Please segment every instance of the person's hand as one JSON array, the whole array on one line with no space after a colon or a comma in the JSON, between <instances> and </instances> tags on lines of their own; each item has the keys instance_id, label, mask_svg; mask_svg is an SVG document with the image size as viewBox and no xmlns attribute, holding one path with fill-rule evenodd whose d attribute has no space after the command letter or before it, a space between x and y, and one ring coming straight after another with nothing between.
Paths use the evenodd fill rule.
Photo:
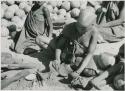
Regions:
<instances>
[{"instance_id":1,"label":"person's hand","mask_svg":"<svg viewBox=\"0 0 125 91\"><path fill-rule=\"evenodd\" d=\"M53 38L52 34L51 34L47 37L51 40L53 39Z\"/></svg>"},{"instance_id":2,"label":"person's hand","mask_svg":"<svg viewBox=\"0 0 125 91\"><path fill-rule=\"evenodd\" d=\"M100 9L99 7L96 11L96 14L98 14L102 12L105 13L107 12L107 9L105 8L100 7Z\"/></svg>"},{"instance_id":3,"label":"person's hand","mask_svg":"<svg viewBox=\"0 0 125 91\"><path fill-rule=\"evenodd\" d=\"M11 69L15 69L19 68L19 64L8 64L8 67L6 68Z\"/></svg>"},{"instance_id":4,"label":"person's hand","mask_svg":"<svg viewBox=\"0 0 125 91\"><path fill-rule=\"evenodd\" d=\"M71 77L75 78L79 77L79 73L78 73L75 71L71 73L71 75L70 73Z\"/></svg>"},{"instance_id":5,"label":"person's hand","mask_svg":"<svg viewBox=\"0 0 125 91\"><path fill-rule=\"evenodd\" d=\"M61 61L59 60L54 60L52 64L52 65L55 69L57 72L59 69Z\"/></svg>"}]
</instances>

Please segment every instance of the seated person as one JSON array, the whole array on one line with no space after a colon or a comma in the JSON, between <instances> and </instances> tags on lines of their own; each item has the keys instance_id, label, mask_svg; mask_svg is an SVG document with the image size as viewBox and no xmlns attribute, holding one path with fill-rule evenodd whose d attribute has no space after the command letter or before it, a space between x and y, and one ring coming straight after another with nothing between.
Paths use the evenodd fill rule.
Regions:
<instances>
[{"instance_id":1,"label":"seated person","mask_svg":"<svg viewBox=\"0 0 125 91\"><path fill-rule=\"evenodd\" d=\"M99 8L97 11L101 12L96 14L98 14L97 20L97 22L98 20L97 25L98 23L100 28L98 28L99 31L101 36L102 36L103 39L109 42L115 42L123 40L121 39L125 37L125 30L124 32L125 27L124 25L125 21L124 17L125 9L124 1L111 1L109 2L105 1L105 5L107 5L106 11L103 10L103 9L99 11ZM105 13L103 14L100 13ZM101 8L103 8L102 6Z\"/></svg>"},{"instance_id":2,"label":"seated person","mask_svg":"<svg viewBox=\"0 0 125 91\"><path fill-rule=\"evenodd\" d=\"M96 15L92 12L88 12L89 8L88 8L84 10L81 10L80 14L78 18L78 21L76 22L71 23L64 27L64 28L61 34L57 40L55 56L56 60L52 63L53 67L58 71L61 66L61 63L69 64L70 66L74 71L75 72L70 73L71 75L74 79L77 78L86 67L94 69L94 68L96 69L93 59L93 54L97 44L97 39L98 39L97 35L97 31L93 24L93 20L94 22L96 18ZM94 17L91 17L92 16Z\"/></svg>"},{"instance_id":3,"label":"seated person","mask_svg":"<svg viewBox=\"0 0 125 91\"><path fill-rule=\"evenodd\" d=\"M105 85L106 83L106 79L112 78L110 80L112 83L112 79L117 75L120 74L124 74L124 69L125 61L124 54L124 50L125 44L123 44L120 48L119 52L116 58L116 64L109 68L101 74L90 81L91 85L95 87L97 89L101 89L100 86L100 85L102 81ZM122 87L122 88L118 90L123 90L125 85L123 80L122 79L123 83L122 81L123 84L121 85Z\"/></svg>"},{"instance_id":4,"label":"seated person","mask_svg":"<svg viewBox=\"0 0 125 91\"><path fill-rule=\"evenodd\" d=\"M17 41L14 46L15 47L11 49L15 50L17 53L21 53L28 54L28 51L31 52L35 51L31 49L34 49L36 50L36 46L40 45L39 44L38 45L36 41L39 36L44 37L42 38L47 37L51 39L52 37L52 28L53 28L51 20L49 11L44 5L45 1L34 1L35 3L31 10L27 16L27 18L26 18L24 26L21 32ZM41 44L44 44L42 45L46 44L47 41L43 40L41 40ZM27 50L30 49L32 50Z\"/></svg>"}]
</instances>

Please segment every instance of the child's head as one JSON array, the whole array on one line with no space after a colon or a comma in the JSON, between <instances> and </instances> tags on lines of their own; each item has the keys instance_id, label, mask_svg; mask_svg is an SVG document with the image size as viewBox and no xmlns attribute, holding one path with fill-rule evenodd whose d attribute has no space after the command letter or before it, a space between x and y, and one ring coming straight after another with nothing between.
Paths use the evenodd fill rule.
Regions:
<instances>
[{"instance_id":1,"label":"child's head","mask_svg":"<svg viewBox=\"0 0 125 91\"><path fill-rule=\"evenodd\" d=\"M84 29L92 25L96 19L96 14L90 9L92 8L87 8L82 10L81 10L78 18L77 25L78 26L76 26L79 32L84 31L82 30L86 30Z\"/></svg>"}]
</instances>

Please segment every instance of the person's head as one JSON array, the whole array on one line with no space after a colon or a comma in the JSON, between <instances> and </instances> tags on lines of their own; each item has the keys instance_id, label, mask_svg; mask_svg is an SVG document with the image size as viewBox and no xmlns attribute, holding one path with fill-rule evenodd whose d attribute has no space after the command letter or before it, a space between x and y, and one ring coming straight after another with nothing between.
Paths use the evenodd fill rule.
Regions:
<instances>
[{"instance_id":1,"label":"person's head","mask_svg":"<svg viewBox=\"0 0 125 91\"><path fill-rule=\"evenodd\" d=\"M89 26L93 26L92 25L96 19L97 16L96 15L91 8L88 7L88 8L81 10L76 24L76 27L79 33L81 33L85 32L85 29L91 27Z\"/></svg>"},{"instance_id":2,"label":"person's head","mask_svg":"<svg viewBox=\"0 0 125 91\"><path fill-rule=\"evenodd\" d=\"M118 57L121 61L125 61L124 49L125 45L124 43L120 48L118 53Z\"/></svg>"}]
</instances>

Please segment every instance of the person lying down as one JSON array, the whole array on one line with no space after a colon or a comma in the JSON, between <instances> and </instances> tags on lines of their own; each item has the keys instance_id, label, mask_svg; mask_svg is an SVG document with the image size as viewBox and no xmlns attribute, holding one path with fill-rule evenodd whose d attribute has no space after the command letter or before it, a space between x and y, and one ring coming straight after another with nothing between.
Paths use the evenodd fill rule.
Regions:
<instances>
[{"instance_id":1,"label":"person lying down","mask_svg":"<svg viewBox=\"0 0 125 91\"><path fill-rule=\"evenodd\" d=\"M113 83L114 88L117 90L124 90L125 85L124 74L125 74L124 71L125 73L124 69L125 61L125 57L124 52L125 44L124 44L120 47L118 55L116 57L116 63L111 67L106 70L101 74L90 81L90 84L96 88L97 89L101 90L100 84L103 83L103 84L107 84L109 80L110 83ZM109 61L111 61L110 59Z\"/></svg>"}]
</instances>

